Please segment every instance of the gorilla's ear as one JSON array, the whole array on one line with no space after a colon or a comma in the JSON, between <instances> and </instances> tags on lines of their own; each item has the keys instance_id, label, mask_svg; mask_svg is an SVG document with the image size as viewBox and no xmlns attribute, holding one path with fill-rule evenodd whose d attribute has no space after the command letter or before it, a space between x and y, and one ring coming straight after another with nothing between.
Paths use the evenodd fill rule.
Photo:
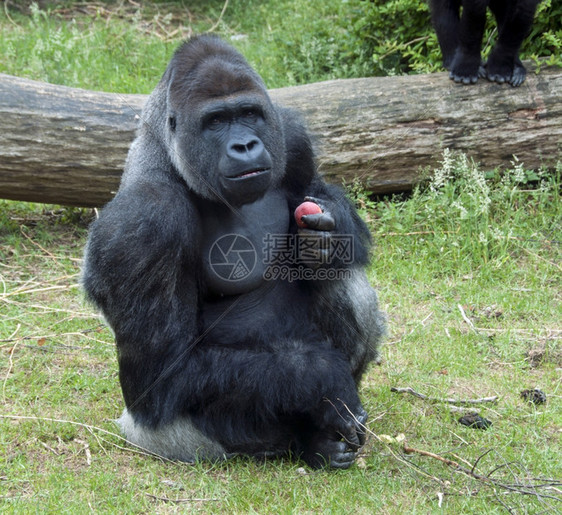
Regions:
<instances>
[{"instance_id":1,"label":"gorilla's ear","mask_svg":"<svg viewBox=\"0 0 562 515\"><path fill-rule=\"evenodd\" d=\"M176 129L176 118L173 114L168 117L168 124L171 132L174 133Z\"/></svg>"},{"instance_id":2,"label":"gorilla's ear","mask_svg":"<svg viewBox=\"0 0 562 515\"><path fill-rule=\"evenodd\" d=\"M167 76L165 80L167 81L166 102L167 109L168 115L168 126L171 132L175 134L176 126L176 116L171 104L171 89L175 76L175 70L169 67L166 73Z\"/></svg>"}]
</instances>

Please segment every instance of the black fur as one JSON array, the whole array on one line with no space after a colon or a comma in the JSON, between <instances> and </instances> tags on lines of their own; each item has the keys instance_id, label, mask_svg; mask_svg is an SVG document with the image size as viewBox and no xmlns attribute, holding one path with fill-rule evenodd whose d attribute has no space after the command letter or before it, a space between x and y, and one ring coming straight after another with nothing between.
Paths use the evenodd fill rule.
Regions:
<instances>
[{"instance_id":1,"label":"black fur","mask_svg":"<svg viewBox=\"0 0 562 515\"><path fill-rule=\"evenodd\" d=\"M368 230L339 188L326 185L317 174L309 137L295 113L272 105L262 82L239 53L215 37L204 36L192 39L179 48L159 84L146 103L137 137L132 145L119 191L90 229L82 280L88 296L101 310L116 335L120 381L127 408L120 422L127 439L153 452L188 461L203 458L216 459L240 453L265 456L292 453L313 466L349 467L364 439L365 415L356 388L368 363L375 358L385 324L375 294L366 281L364 267L368 261L370 241ZM212 274L209 249L223 235L240 234L259 249L269 233L284 234L293 242L320 235L328 242L341 235L353 236L353 261L337 258L318 267L349 271L347 278L322 281L318 279L264 280L266 270L258 253L257 270L240 281L226 281ZM314 220L315 229L298 229L292 215L305 196L314 196L325 211ZM313 265L290 261L291 270L319 271Z\"/></svg>"},{"instance_id":2,"label":"black fur","mask_svg":"<svg viewBox=\"0 0 562 515\"><path fill-rule=\"evenodd\" d=\"M444 67L450 70L450 79L465 84L476 83L479 76L500 83L508 83L515 87L523 83L526 76L526 70L519 58L519 50L524 39L529 33L537 6L540 0L431 0L432 21L436 31L443 56ZM486 8L489 7L496 19L498 31L498 39L486 63L482 63L480 53L486 18Z\"/></svg>"}]
</instances>

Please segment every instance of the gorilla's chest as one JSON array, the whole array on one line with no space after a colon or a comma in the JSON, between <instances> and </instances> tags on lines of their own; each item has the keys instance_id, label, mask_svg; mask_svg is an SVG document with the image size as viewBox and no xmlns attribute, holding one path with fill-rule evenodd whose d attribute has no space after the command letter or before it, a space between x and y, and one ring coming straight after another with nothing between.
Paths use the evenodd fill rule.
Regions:
<instances>
[{"instance_id":1,"label":"gorilla's chest","mask_svg":"<svg viewBox=\"0 0 562 515\"><path fill-rule=\"evenodd\" d=\"M268 264L277 251L272 245L279 236L288 232L290 216L285 195L278 191L271 191L253 203L234 208L223 207L209 212L201 211L201 216L203 240L201 252L205 281L210 295L236 295L253 291L264 283L264 273Z\"/></svg>"}]
</instances>

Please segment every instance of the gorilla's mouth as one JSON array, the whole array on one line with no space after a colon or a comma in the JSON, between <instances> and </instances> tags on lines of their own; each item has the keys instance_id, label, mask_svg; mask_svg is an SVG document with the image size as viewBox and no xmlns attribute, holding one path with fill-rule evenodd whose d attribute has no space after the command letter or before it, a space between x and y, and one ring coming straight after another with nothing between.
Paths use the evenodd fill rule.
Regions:
<instances>
[{"instance_id":1,"label":"gorilla's mouth","mask_svg":"<svg viewBox=\"0 0 562 515\"><path fill-rule=\"evenodd\" d=\"M256 168L258 169L253 169L245 171L241 173L231 177L228 177L228 179L233 180L243 180L248 178L255 177L261 175L266 174L270 172L270 168Z\"/></svg>"},{"instance_id":2,"label":"gorilla's mouth","mask_svg":"<svg viewBox=\"0 0 562 515\"><path fill-rule=\"evenodd\" d=\"M222 177L221 182L222 187L227 199L231 202L239 205L253 202L262 196L266 192L270 185L272 177L272 169L269 167L253 167L231 175Z\"/></svg>"}]
</instances>

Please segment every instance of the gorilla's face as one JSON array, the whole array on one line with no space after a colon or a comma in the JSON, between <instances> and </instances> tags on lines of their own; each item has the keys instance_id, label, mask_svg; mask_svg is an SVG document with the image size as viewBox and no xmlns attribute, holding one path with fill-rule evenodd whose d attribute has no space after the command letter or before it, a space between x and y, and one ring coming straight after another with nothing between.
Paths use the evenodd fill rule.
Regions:
<instances>
[{"instance_id":1,"label":"gorilla's face","mask_svg":"<svg viewBox=\"0 0 562 515\"><path fill-rule=\"evenodd\" d=\"M285 170L285 144L280 120L260 79L246 63L228 61L219 56L201 63L195 70L183 71L171 68L172 76L168 90L168 109L167 130L172 161L191 189L204 198L225 201L230 204L239 205L255 201L270 188L279 185Z\"/></svg>"}]
</instances>

